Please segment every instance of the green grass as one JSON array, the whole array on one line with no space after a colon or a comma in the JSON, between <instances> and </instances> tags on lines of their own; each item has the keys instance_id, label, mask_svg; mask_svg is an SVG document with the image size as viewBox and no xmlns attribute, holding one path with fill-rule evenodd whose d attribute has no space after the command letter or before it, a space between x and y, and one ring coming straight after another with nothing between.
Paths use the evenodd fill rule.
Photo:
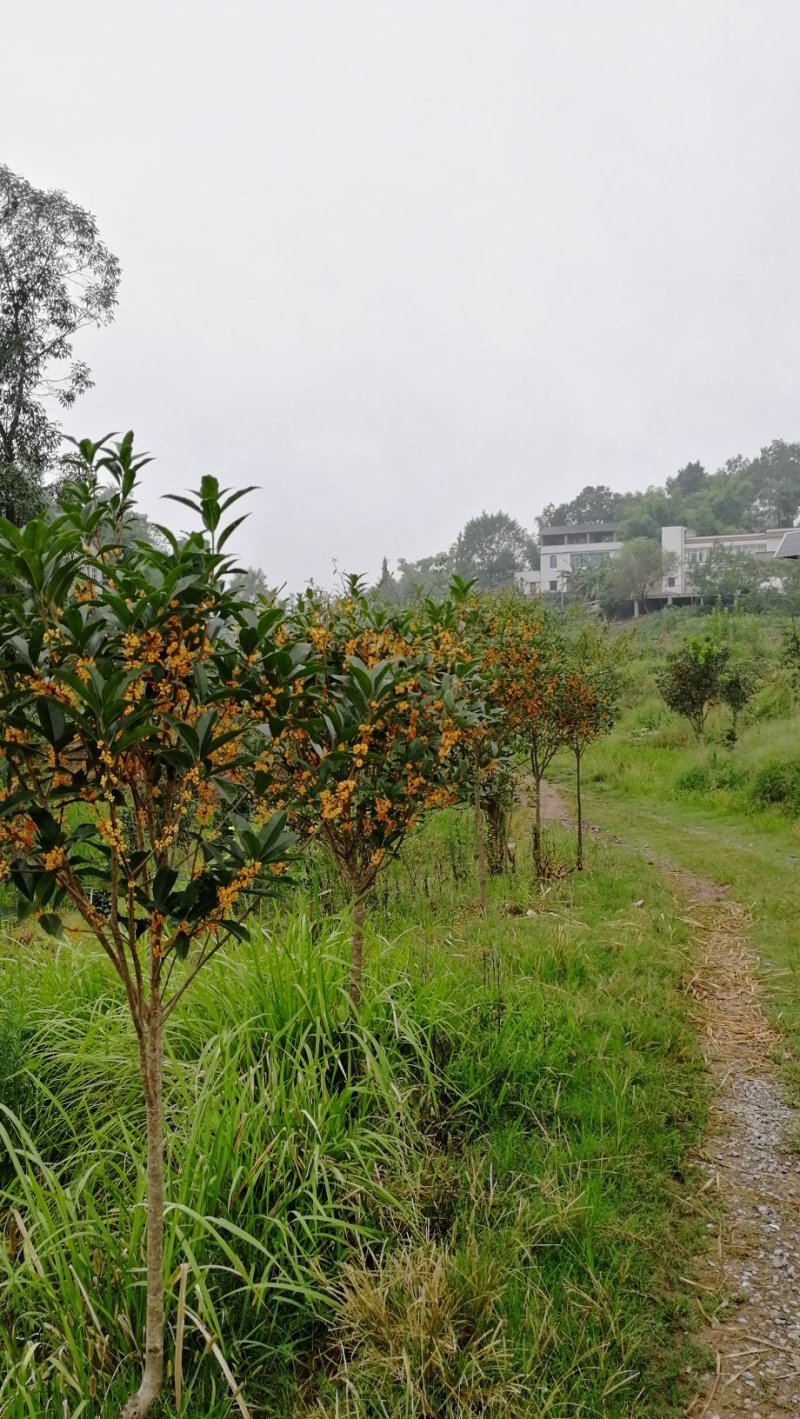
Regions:
<instances>
[{"instance_id":1,"label":"green grass","mask_svg":"<svg viewBox=\"0 0 800 1419\"><path fill-rule=\"evenodd\" d=\"M800 1054L800 953L796 926L800 913L800 715L791 681L778 660L781 618L725 615L705 618L676 616L650 618L634 636L629 655L629 676L625 707L612 734L586 752L583 771L585 812L590 821L658 862L668 860L730 887L732 896L752 909L750 940L758 954L772 1016L785 1031L792 1056ZM711 712L704 743L698 743L688 725L670 712L655 691L655 667L682 635L707 629L730 640L738 657L748 659L762 677L735 746L725 744L731 716L719 709ZM570 793L571 765L565 759L554 764L554 774Z\"/></svg>"},{"instance_id":2,"label":"green grass","mask_svg":"<svg viewBox=\"0 0 800 1419\"><path fill-rule=\"evenodd\" d=\"M679 1414L685 1391L687 1297L680 1278L697 1239L686 1158L703 1125L705 1085L680 983L688 968L685 930L659 874L632 851L592 845L588 870L536 889L519 818L519 870L491 884L489 912L477 915L467 814L442 813L388 872L368 929L367 994L358 1027L350 1024L346 998L346 920L340 926L335 884L319 866L307 903L264 922L249 946L213 963L184 1000L170 1028L166 1075L168 1156L167 1278L170 1357L182 1284L186 1295L182 1416L236 1414L212 1336L255 1415L373 1419L379 1416L606 1416ZM134 1378L143 1318L142 1112L130 1028L115 984L91 947L7 939L0 964L1 1120L5 1151L0 1160L5 1249L0 1251L0 1412L12 1416L111 1415ZM161 1414L176 1414L171 1360ZM561 832L555 848L565 860L573 845Z\"/></svg>"},{"instance_id":3,"label":"green grass","mask_svg":"<svg viewBox=\"0 0 800 1419\"><path fill-rule=\"evenodd\" d=\"M669 861L730 888L732 898L745 904L753 914L747 937L758 954L768 1007L773 1019L787 1033L787 1045L793 1055L800 1055L800 943L796 926L800 917L800 823L777 810L756 812L742 809L721 790L702 798L692 795L660 798L650 790L626 791L624 798L601 783L590 784L585 795L585 810L590 821L661 862ZM636 774L639 785L645 776Z\"/></svg>"}]
</instances>

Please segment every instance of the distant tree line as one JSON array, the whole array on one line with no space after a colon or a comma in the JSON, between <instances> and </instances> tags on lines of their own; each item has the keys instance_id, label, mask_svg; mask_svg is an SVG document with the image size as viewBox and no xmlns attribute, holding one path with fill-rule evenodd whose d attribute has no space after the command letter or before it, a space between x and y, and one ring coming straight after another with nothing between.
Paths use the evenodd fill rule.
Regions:
<instances>
[{"instance_id":1,"label":"distant tree line","mask_svg":"<svg viewBox=\"0 0 800 1419\"><path fill-rule=\"evenodd\" d=\"M776 439L751 459L738 455L712 474L698 461L689 462L661 486L651 486L642 492L618 493L606 485L587 485L570 501L548 504L537 519L538 527L614 522L625 545L621 556L581 567L563 582L563 596L597 604L607 613L632 602L635 609L661 590L661 581L674 569L660 548L662 526L685 525L699 535L714 535L792 525L800 512L800 444ZM481 591L500 591L513 585L520 570L538 565L538 540L506 512L482 513L468 521L450 549L412 562L401 557L393 573L385 559L373 593L389 604L402 603L444 591L453 575L474 580ZM743 598L752 610L789 594L796 597L794 589L765 586L764 559L716 547L705 562L693 567L693 588L708 604L733 604ZM791 568L787 565L774 575L795 586Z\"/></svg>"},{"instance_id":2,"label":"distant tree line","mask_svg":"<svg viewBox=\"0 0 800 1419\"><path fill-rule=\"evenodd\" d=\"M393 574L385 557L373 594L387 604L403 604L446 591L454 575L475 582L477 590L496 592L512 587L521 569L538 563L538 541L514 519L503 511L492 513L484 512L468 521L449 550L411 562L401 557Z\"/></svg>"},{"instance_id":3,"label":"distant tree line","mask_svg":"<svg viewBox=\"0 0 800 1419\"><path fill-rule=\"evenodd\" d=\"M651 486L642 492L617 493L605 485L587 485L571 501L546 506L538 519L539 526L611 521L619 525L622 541L640 537L659 539L662 526L686 525L699 535L716 535L737 531L758 531L773 527L793 525L800 509L800 443L789 443L779 439L762 448L754 459L737 454L712 474L698 461L688 463L661 486Z\"/></svg>"}]
</instances>

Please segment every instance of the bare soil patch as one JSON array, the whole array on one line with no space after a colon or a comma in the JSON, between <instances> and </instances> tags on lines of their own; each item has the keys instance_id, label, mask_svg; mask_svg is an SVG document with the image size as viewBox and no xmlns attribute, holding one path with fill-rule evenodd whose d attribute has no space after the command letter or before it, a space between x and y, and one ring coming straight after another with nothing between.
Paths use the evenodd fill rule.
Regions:
<instances>
[{"instance_id":1,"label":"bare soil patch","mask_svg":"<svg viewBox=\"0 0 800 1419\"><path fill-rule=\"evenodd\" d=\"M547 781L542 781L541 788L541 803L542 819L544 823L556 823L566 826L571 826L574 820L574 816L569 810L559 790Z\"/></svg>"}]
</instances>

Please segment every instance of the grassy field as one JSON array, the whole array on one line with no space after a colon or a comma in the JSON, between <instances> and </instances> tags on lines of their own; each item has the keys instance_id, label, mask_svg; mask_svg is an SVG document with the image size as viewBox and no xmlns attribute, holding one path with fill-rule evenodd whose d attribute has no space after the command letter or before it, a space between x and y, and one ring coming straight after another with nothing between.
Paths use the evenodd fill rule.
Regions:
<instances>
[{"instance_id":1,"label":"grassy field","mask_svg":"<svg viewBox=\"0 0 800 1419\"><path fill-rule=\"evenodd\" d=\"M167 1070L169 1350L163 1415L402 1416L666 1416L679 1413L691 1351L683 1281L698 1227L683 1203L692 1182L687 1153L703 1128L705 1087L680 985L687 968L686 930L658 872L633 851L607 844L592 847L590 869L536 889L522 845L517 873L492 883L488 914L477 914L468 816L453 810L410 841L370 919L367 997L358 1029L347 1022L345 933L332 882L320 873L312 891L254 929L252 944L209 968L172 1023ZM143 1321L142 1119L131 1034L115 982L91 947L80 940L59 948L30 934L6 939L0 963L0 1177L5 1248L0 1251L0 1409L5 1416L111 1415L131 1384ZM555 849L567 861L573 844L557 829Z\"/></svg>"},{"instance_id":2,"label":"grassy field","mask_svg":"<svg viewBox=\"0 0 800 1419\"><path fill-rule=\"evenodd\" d=\"M591 833L586 872L558 872L540 888L531 873L529 809L516 811L517 870L491 882L487 914L478 913L470 813L450 809L413 836L379 881L368 921L367 992L357 1026L346 998L348 921L342 887L321 858L282 908L253 926L251 942L209 966L170 1024L166 1078L168 1155L167 1280L170 1360L162 1416L266 1415L302 1419L461 1419L476 1416L663 1419L680 1414L698 1368L692 1340L691 1264L705 1224L692 1205L692 1149L704 1130L707 1087L682 985L695 968L683 912L661 870L670 861L723 883L753 911L751 928L773 1014L785 1030L787 1073L800 1045L800 964L797 951L800 773L794 686L779 657L781 626L767 617L648 617L625 644L628 686L618 727L585 755L584 788ZM12 1417L113 1415L134 1381L143 1326L142 1106L128 1015L104 960L78 935L62 947L18 927L0 950L0 1413ZM665 708L656 691L656 667L681 636L709 629L762 671L739 741L731 748L725 715L712 714L704 745ZM547 853L557 865L574 863L572 834L553 827ZM568 799L570 763L553 765Z\"/></svg>"},{"instance_id":3,"label":"grassy field","mask_svg":"<svg viewBox=\"0 0 800 1419\"><path fill-rule=\"evenodd\" d=\"M781 620L769 617L717 615L705 618L678 614L652 617L637 630L629 647L627 704L612 735L588 749L583 767L586 814L594 824L657 862L667 860L729 886L732 896L752 909L750 939L761 960L762 975L774 1019L784 1028L791 1053L800 1054L800 874L800 715L795 687L780 660ZM698 743L688 725L669 712L655 689L655 669L682 636L707 632L731 643L736 657L750 664L759 676L758 688L746 713L738 741L732 748L726 738L731 716L721 710L712 711L703 743ZM554 765L554 773L569 798L571 765L563 758Z\"/></svg>"}]
</instances>

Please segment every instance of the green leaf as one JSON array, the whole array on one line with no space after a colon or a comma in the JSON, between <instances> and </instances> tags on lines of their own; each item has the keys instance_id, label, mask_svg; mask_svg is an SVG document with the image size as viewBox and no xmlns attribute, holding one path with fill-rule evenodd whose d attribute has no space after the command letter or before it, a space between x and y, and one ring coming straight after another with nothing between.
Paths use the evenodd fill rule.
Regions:
<instances>
[{"instance_id":1,"label":"green leaf","mask_svg":"<svg viewBox=\"0 0 800 1419\"><path fill-rule=\"evenodd\" d=\"M65 934L63 924L60 917L56 913L49 912L40 914L39 922L43 930L49 935L57 939L63 939Z\"/></svg>"},{"instance_id":2,"label":"green leaf","mask_svg":"<svg viewBox=\"0 0 800 1419\"><path fill-rule=\"evenodd\" d=\"M40 841L44 848L48 850L61 842L63 838L62 830L57 821L49 811L35 804L29 808L29 815L35 824Z\"/></svg>"},{"instance_id":3,"label":"green leaf","mask_svg":"<svg viewBox=\"0 0 800 1419\"><path fill-rule=\"evenodd\" d=\"M250 934L247 928L241 923L230 919L226 919L220 925L242 943L247 943L250 939Z\"/></svg>"},{"instance_id":4,"label":"green leaf","mask_svg":"<svg viewBox=\"0 0 800 1419\"><path fill-rule=\"evenodd\" d=\"M247 519L247 515L245 514L226 526L220 535L217 541L217 550L221 551L224 545L242 523Z\"/></svg>"},{"instance_id":5,"label":"green leaf","mask_svg":"<svg viewBox=\"0 0 800 1419\"><path fill-rule=\"evenodd\" d=\"M348 668L352 676L366 697L371 697L373 686L373 682L368 669L358 657L354 656L349 659Z\"/></svg>"},{"instance_id":6,"label":"green leaf","mask_svg":"<svg viewBox=\"0 0 800 1419\"><path fill-rule=\"evenodd\" d=\"M193 726L185 723L178 719L174 719L173 722L175 729L189 752L193 763L197 762L200 755L200 742L197 729Z\"/></svg>"},{"instance_id":7,"label":"green leaf","mask_svg":"<svg viewBox=\"0 0 800 1419\"><path fill-rule=\"evenodd\" d=\"M182 931L175 936L174 945L175 952L179 960L185 960L191 945L191 937L186 933Z\"/></svg>"},{"instance_id":8,"label":"green leaf","mask_svg":"<svg viewBox=\"0 0 800 1419\"><path fill-rule=\"evenodd\" d=\"M166 907L168 899L178 877L177 869L165 864L156 873L152 883L152 898L159 910Z\"/></svg>"},{"instance_id":9,"label":"green leaf","mask_svg":"<svg viewBox=\"0 0 800 1419\"><path fill-rule=\"evenodd\" d=\"M37 715L45 737L53 747L58 748L64 744L69 736L65 717L60 705L57 701L45 698L39 698L36 702Z\"/></svg>"},{"instance_id":10,"label":"green leaf","mask_svg":"<svg viewBox=\"0 0 800 1419\"><path fill-rule=\"evenodd\" d=\"M224 512L237 501L253 492L258 490L258 485L249 485L228 494L221 503L219 511Z\"/></svg>"}]
</instances>

